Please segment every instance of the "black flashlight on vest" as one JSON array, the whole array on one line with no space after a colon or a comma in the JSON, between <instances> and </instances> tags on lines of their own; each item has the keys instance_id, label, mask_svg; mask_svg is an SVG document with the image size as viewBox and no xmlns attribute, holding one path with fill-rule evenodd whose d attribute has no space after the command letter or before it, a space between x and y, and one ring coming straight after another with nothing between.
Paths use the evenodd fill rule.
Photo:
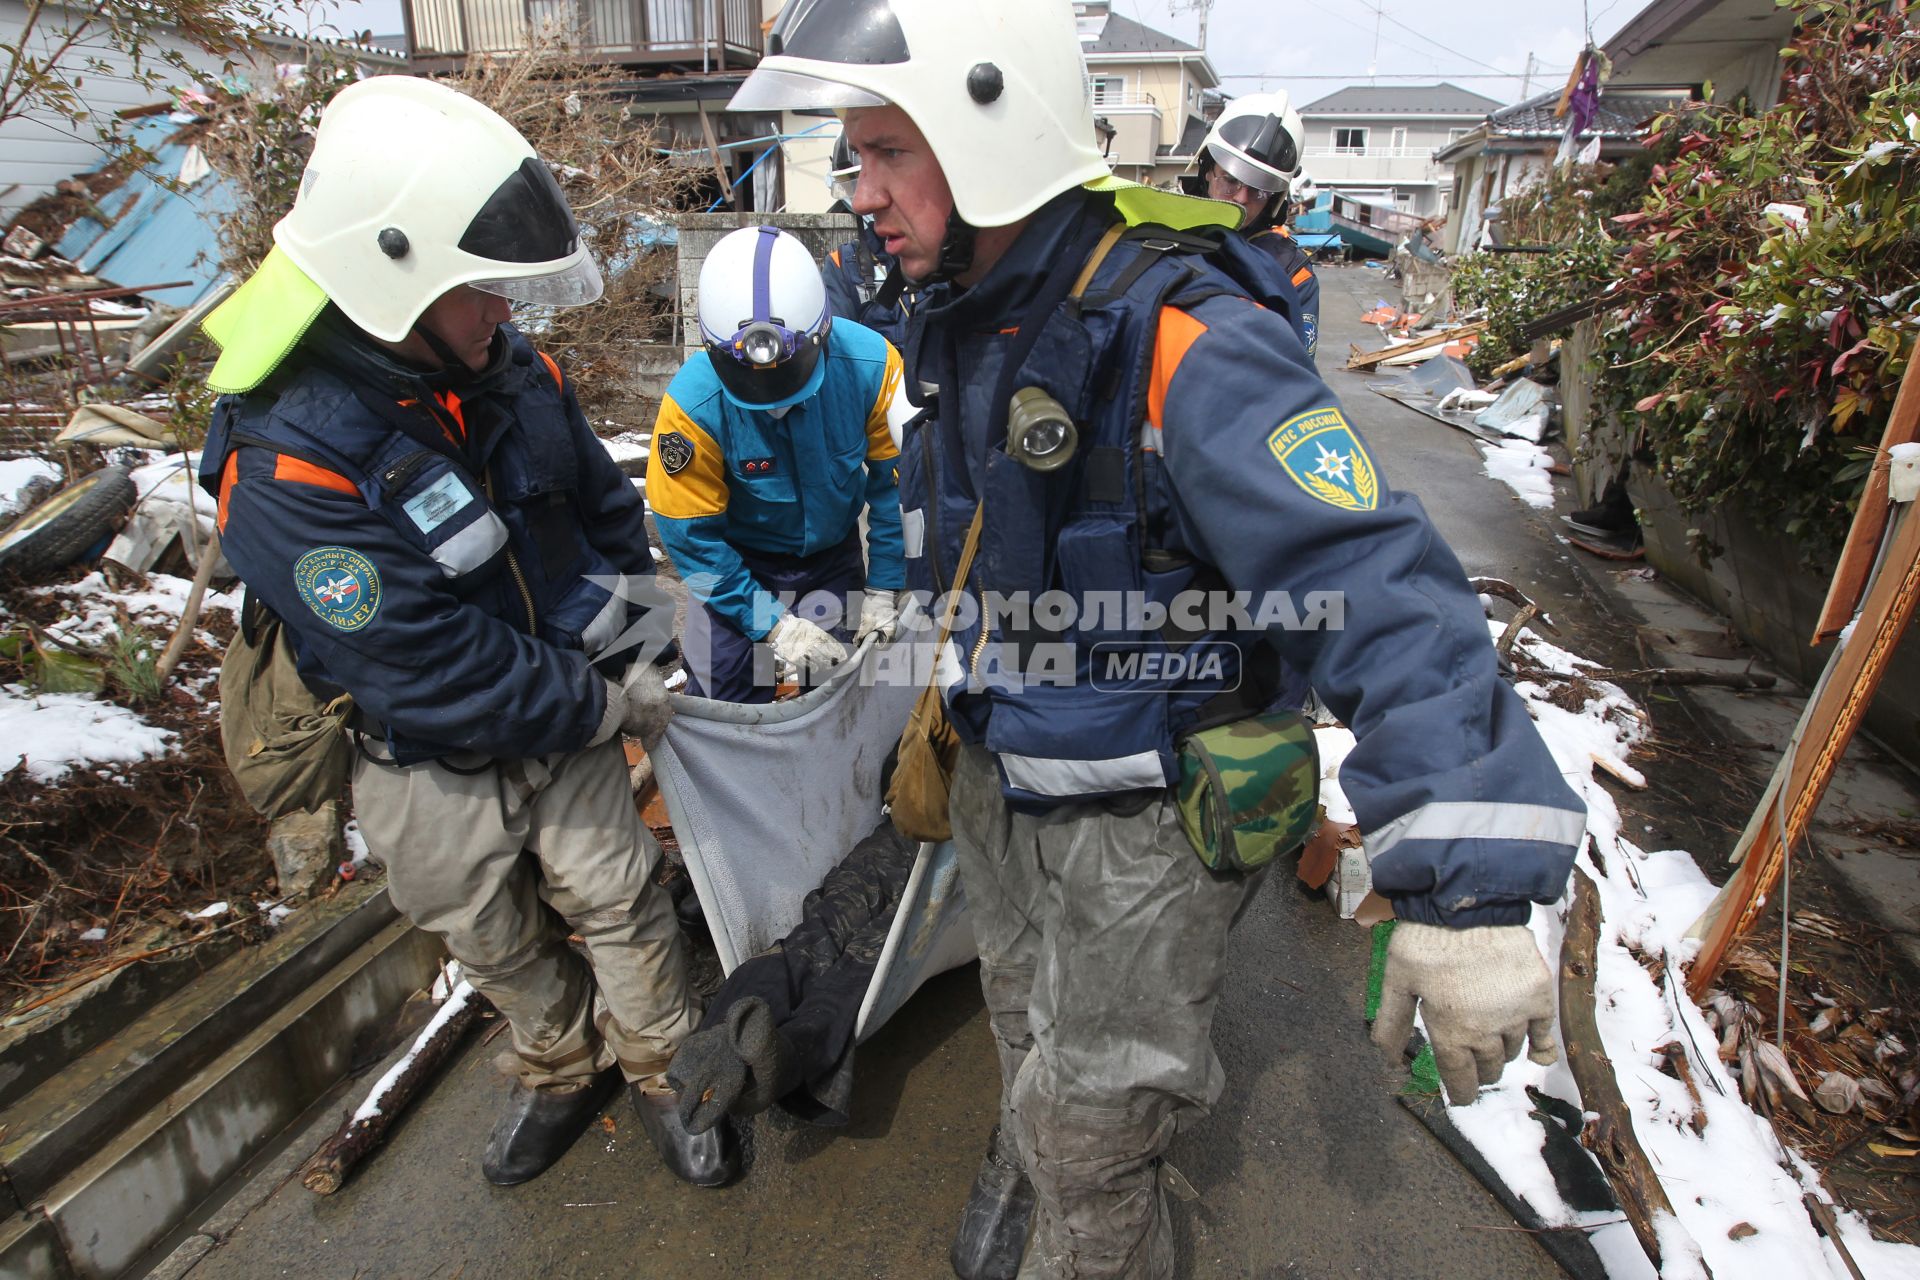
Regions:
<instances>
[{"instance_id":1,"label":"black flashlight on vest","mask_svg":"<svg viewBox=\"0 0 1920 1280\"><path fill-rule=\"evenodd\" d=\"M1063 466L1073 457L1077 444L1077 428L1063 406L1040 388L1029 386L1016 391L1010 400L1006 452L1024 466L1039 472L1050 472Z\"/></svg>"}]
</instances>

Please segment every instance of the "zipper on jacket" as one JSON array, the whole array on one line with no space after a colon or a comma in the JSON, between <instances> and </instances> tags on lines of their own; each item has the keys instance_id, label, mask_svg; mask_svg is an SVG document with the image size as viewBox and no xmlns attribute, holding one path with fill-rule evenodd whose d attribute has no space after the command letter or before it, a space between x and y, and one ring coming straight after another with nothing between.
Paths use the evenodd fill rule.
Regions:
<instances>
[{"instance_id":1,"label":"zipper on jacket","mask_svg":"<svg viewBox=\"0 0 1920 1280\"><path fill-rule=\"evenodd\" d=\"M537 618L532 596L522 569L509 542L505 550L509 571L519 591L526 613L529 635L537 635ZM494 504L494 488L490 468L483 471L483 484L490 507Z\"/></svg>"},{"instance_id":2,"label":"zipper on jacket","mask_svg":"<svg viewBox=\"0 0 1920 1280\"><path fill-rule=\"evenodd\" d=\"M981 609L981 631L969 660L969 670L973 677L979 679L979 664L991 634L990 616L987 610L984 591L980 591Z\"/></svg>"}]
</instances>

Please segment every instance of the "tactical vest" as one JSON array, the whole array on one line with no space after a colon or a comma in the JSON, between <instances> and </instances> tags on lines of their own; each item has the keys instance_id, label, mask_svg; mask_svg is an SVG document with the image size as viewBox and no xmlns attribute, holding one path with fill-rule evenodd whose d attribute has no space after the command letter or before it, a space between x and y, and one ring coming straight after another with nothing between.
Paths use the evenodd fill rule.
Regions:
<instances>
[{"instance_id":1,"label":"tactical vest","mask_svg":"<svg viewBox=\"0 0 1920 1280\"><path fill-rule=\"evenodd\" d=\"M494 384L472 393L468 403L396 405L322 368L307 366L277 390L221 397L211 421L201 467L202 485L217 494L233 453L244 448L260 448L318 469L320 483L339 476L431 562L456 598L555 647L595 653L616 640L627 623L628 602L599 584L620 581L615 567L585 537L575 495L580 471L558 367L514 332L509 366ZM483 461L477 461L462 438L470 409L475 433L483 432L480 398L506 400L518 431L502 423L481 442ZM301 676L318 689L336 691L342 687L301 642L298 617L287 619ZM388 732L389 745L402 762L439 755L439 749ZM306 530L275 531L292 541L313 537Z\"/></svg>"},{"instance_id":2,"label":"tactical vest","mask_svg":"<svg viewBox=\"0 0 1920 1280\"><path fill-rule=\"evenodd\" d=\"M1257 633L1210 630L1205 614L1153 618L1186 594L1224 591L1218 572L1169 540L1171 499L1146 409L1161 307L1191 307L1220 294L1246 295L1291 318L1291 292L1272 289L1271 260L1234 235L1204 238L1143 226L1127 232L1101 262L1084 294L1055 305L1011 380L1000 372L1012 351L1005 336L957 393L964 422L1005 422L989 411L1000 387L1039 387L1066 409L1080 431L1075 458L1057 472L1035 472L1008 455L995 439L986 447L983 531L967 594L975 599L1061 592L1076 610L1071 624L1058 630L1059 614L963 609L948 655L963 671L945 685L959 735L996 753L1009 801L1034 809L1173 783L1177 739L1193 729L1238 719L1274 702L1289 679ZM912 586L937 595L949 585L973 511L972 478L951 476L956 446L937 408L909 423L899 473L907 546Z\"/></svg>"}]
</instances>

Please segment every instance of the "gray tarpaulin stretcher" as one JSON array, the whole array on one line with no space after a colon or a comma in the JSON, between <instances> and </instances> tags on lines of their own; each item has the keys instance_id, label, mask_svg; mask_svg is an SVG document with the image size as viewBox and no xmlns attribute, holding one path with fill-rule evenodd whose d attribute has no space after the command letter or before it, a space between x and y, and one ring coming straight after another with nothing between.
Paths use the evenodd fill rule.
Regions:
<instances>
[{"instance_id":1,"label":"gray tarpaulin stretcher","mask_svg":"<svg viewBox=\"0 0 1920 1280\"><path fill-rule=\"evenodd\" d=\"M764 950L800 922L802 900L881 818L881 766L898 739L920 687L906 668L910 646L904 640L882 650L866 643L823 684L796 698L751 706L674 694L675 717L652 755L661 793L725 972ZM976 950L951 844L922 844L859 1015L857 1034L863 1041L881 1026L926 979L974 959Z\"/></svg>"}]
</instances>

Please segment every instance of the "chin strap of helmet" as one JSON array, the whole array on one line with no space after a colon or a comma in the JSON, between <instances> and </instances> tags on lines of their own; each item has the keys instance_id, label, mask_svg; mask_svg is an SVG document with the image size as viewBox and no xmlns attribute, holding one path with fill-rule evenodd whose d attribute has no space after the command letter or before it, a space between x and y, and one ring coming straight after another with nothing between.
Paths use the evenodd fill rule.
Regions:
<instances>
[{"instance_id":1,"label":"chin strap of helmet","mask_svg":"<svg viewBox=\"0 0 1920 1280\"><path fill-rule=\"evenodd\" d=\"M961 217L956 209L950 211L945 234L939 248L939 256L936 266L925 278L909 282L898 261L893 264L874 301L881 309L891 309L909 283L918 288L951 281L973 266L978 229Z\"/></svg>"}]
</instances>

